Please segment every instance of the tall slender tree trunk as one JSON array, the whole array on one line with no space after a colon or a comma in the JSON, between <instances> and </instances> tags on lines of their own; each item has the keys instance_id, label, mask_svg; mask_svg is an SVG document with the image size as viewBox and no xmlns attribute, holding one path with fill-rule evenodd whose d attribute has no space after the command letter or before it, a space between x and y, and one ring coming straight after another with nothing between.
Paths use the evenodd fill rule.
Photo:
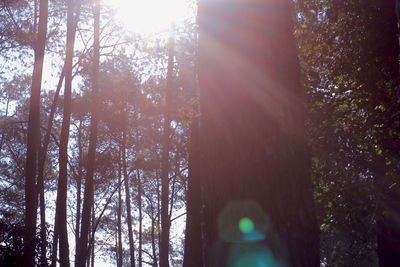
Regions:
<instances>
[{"instance_id":1,"label":"tall slender tree trunk","mask_svg":"<svg viewBox=\"0 0 400 267\"><path fill-rule=\"evenodd\" d=\"M1 153L5 138L5 136L6 128L4 127L1 134L0 147L0 153ZM6 107L6 111L4 117L5 118L7 119L8 115L10 99L10 97L7 97Z\"/></svg>"},{"instance_id":2,"label":"tall slender tree trunk","mask_svg":"<svg viewBox=\"0 0 400 267\"><path fill-rule=\"evenodd\" d=\"M94 44L93 73L93 87L92 91L93 97L92 112L90 130L89 149L87 159L87 171L86 175L84 195L82 215L81 233L78 250L78 254L76 266L79 267L85 267L86 259L88 255L88 235L90 226L91 216L90 210L91 210L93 199L93 194L94 190L93 179L95 167L95 155L97 142L98 122L98 109L99 101L98 97L99 85L99 72L100 50L100 41L99 37L100 33L100 5L99 0L96 0L94 10Z\"/></svg>"},{"instance_id":3,"label":"tall slender tree trunk","mask_svg":"<svg viewBox=\"0 0 400 267\"><path fill-rule=\"evenodd\" d=\"M164 116L164 121L163 146L161 168L161 228L162 228L160 244L160 267L169 267L169 243L170 221L168 209L169 205L169 172L170 166L169 162L170 140L170 136L171 128L170 130L171 116L171 101L173 72L174 56L174 38L173 33L174 29L173 28L169 39L167 80Z\"/></svg>"},{"instance_id":4,"label":"tall slender tree trunk","mask_svg":"<svg viewBox=\"0 0 400 267\"><path fill-rule=\"evenodd\" d=\"M44 222L45 217L44 196L44 167L46 159L48 146L49 145L53 122L54 117L60 92L65 75L65 62L61 73L53 100L49 117L46 131L41 152L41 157L39 165L38 185L40 192L41 205L40 207L43 212L41 211L41 223L41 235L45 235L45 220ZM57 221L55 221L53 238L52 243L51 266L55 267L57 259L57 250L58 238ZM42 202L42 197L43 199L43 205Z\"/></svg>"},{"instance_id":5,"label":"tall slender tree trunk","mask_svg":"<svg viewBox=\"0 0 400 267\"><path fill-rule=\"evenodd\" d=\"M157 255L156 244L156 233L155 235L156 219L157 219L154 213L154 206L151 206L151 220L152 218L151 225L151 241L152 247L153 263L153 267L157 267L158 265Z\"/></svg>"},{"instance_id":6,"label":"tall slender tree trunk","mask_svg":"<svg viewBox=\"0 0 400 267\"><path fill-rule=\"evenodd\" d=\"M25 172L25 222L24 245L24 256L26 266L34 266L35 258L35 243L38 194L37 196L36 179L37 163L40 146L40 96L45 47L47 38L48 2L47 0L40 0L38 31L37 38L33 41L34 57L34 66L32 78L32 83L29 110L29 115L27 143L27 152Z\"/></svg>"},{"instance_id":7,"label":"tall slender tree trunk","mask_svg":"<svg viewBox=\"0 0 400 267\"><path fill-rule=\"evenodd\" d=\"M131 267L135 267L134 241L133 236L132 218L131 209L130 190L129 183L129 179L127 171L126 152L126 129L125 127L123 131L122 148L122 157L123 171L124 179L125 193L126 201L127 213L128 235L129 241L130 261ZM140 245L139 248L140 250Z\"/></svg>"},{"instance_id":8,"label":"tall slender tree trunk","mask_svg":"<svg viewBox=\"0 0 400 267\"><path fill-rule=\"evenodd\" d=\"M121 186L119 186L118 189L118 199L117 218L117 237L118 241L117 246L117 256L118 254L117 261L117 267L122 267L122 234L121 219L122 201L122 197ZM122 174L120 158L118 164L118 184L121 184L121 178Z\"/></svg>"},{"instance_id":9,"label":"tall slender tree trunk","mask_svg":"<svg viewBox=\"0 0 400 267\"><path fill-rule=\"evenodd\" d=\"M156 181L157 192L157 196L156 219L156 227L158 228L156 229L160 229L161 225L161 192L160 187L161 187L160 183L161 183L160 179L157 178ZM157 230L156 233L157 238L157 242L158 248L160 248L161 232L158 230ZM157 168L156 173L156 177L159 177L159 171Z\"/></svg>"},{"instance_id":10,"label":"tall slender tree trunk","mask_svg":"<svg viewBox=\"0 0 400 267\"><path fill-rule=\"evenodd\" d=\"M204 181L204 229L206 248L204 266L272 266L276 265L304 267L319 266L319 231L314 211L309 156L305 131L304 93L300 85L300 75L292 29L292 9L290 0L273 0L253 1L235 0L209 1L205 0L199 2L199 75L201 104L200 131L200 150L197 156L198 163L193 163L192 177L202 177Z\"/></svg>"},{"instance_id":11,"label":"tall slender tree trunk","mask_svg":"<svg viewBox=\"0 0 400 267\"><path fill-rule=\"evenodd\" d=\"M52 130L53 121L62 84L65 74L65 62L58 82L47 123L47 127L40 155L38 170L38 186L40 201L40 233L42 241L41 246L41 262L42 266L47 266L47 262L46 249L47 245L46 236L46 224L45 205L44 182L44 167L45 165L48 147ZM57 249L53 249L52 256L52 266L55 266L56 262L57 254ZM55 234L53 237L53 248L55 248L58 240Z\"/></svg>"},{"instance_id":12,"label":"tall slender tree trunk","mask_svg":"<svg viewBox=\"0 0 400 267\"><path fill-rule=\"evenodd\" d=\"M41 225L41 229L40 233L42 241L41 246L41 263L43 266L47 266L46 249L47 246L46 237L45 205L44 186L44 168L46 160L48 147L50 140L52 130L53 126L53 122L61 88L65 75L65 66L67 63L65 60L59 79L53 99L47 123L46 133L44 138L39 160L38 173L38 188L40 196L40 207ZM51 257L52 259L52 266L55 266L56 262L57 254L57 250L58 234L53 235L53 252ZM79 20L80 8L81 4L81 0L77 0L78 2L76 6L76 14L74 20L73 30L75 36L77 24Z\"/></svg>"},{"instance_id":13,"label":"tall slender tree trunk","mask_svg":"<svg viewBox=\"0 0 400 267\"><path fill-rule=\"evenodd\" d=\"M82 181L83 171L82 173L83 165L83 159L82 138L82 120L80 119L78 131L78 158L79 156L78 163L78 175L76 178L76 184L77 188L76 197L76 214L75 235L75 263L77 260L77 256L78 252L77 250L78 246L77 245L79 242L79 238L81 214L81 195Z\"/></svg>"},{"instance_id":14,"label":"tall slender tree trunk","mask_svg":"<svg viewBox=\"0 0 400 267\"><path fill-rule=\"evenodd\" d=\"M92 211L92 215L91 224L92 225L91 232L91 236L89 233L89 247L91 250L91 255L89 254L87 262L88 262L87 266L89 266L94 267L95 257L95 236L96 226L94 200L94 195L93 195L91 211ZM91 262L91 266L90 264Z\"/></svg>"},{"instance_id":15,"label":"tall slender tree trunk","mask_svg":"<svg viewBox=\"0 0 400 267\"><path fill-rule=\"evenodd\" d=\"M137 171L138 191L138 201L139 221L139 241L138 262L139 260L138 265L140 267L142 267L142 261L143 263L142 254L143 235L142 222L143 217L142 214L142 182L141 177L140 170L138 167Z\"/></svg>"},{"instance_id":16,"label":"tall slender tree trunk","mask_svg":"<svg viewBox=\"0 0 400 267\"><path fill-rule=\"evenodd\" d=\"M67 19L67 43L65 65L65 79L64 100L63 104L64 106L62 127L60 137L59 160L59 175L57 193L56 212L55 219L57 222L57 232L59 244L60 258L60 267L69 266L69 248L67 222L67 196L68 174L68 149L70 126L72 91L72 64L74 51L75 33L75 18L74 14L75 8L75 0L68 0Z\"/></svg>"}]
</instances>

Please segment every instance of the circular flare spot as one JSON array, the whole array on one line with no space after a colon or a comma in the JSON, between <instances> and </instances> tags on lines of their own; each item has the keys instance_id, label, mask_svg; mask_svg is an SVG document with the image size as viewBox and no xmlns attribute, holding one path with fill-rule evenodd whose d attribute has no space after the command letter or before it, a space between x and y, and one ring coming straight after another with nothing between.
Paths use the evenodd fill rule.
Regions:
<instances>
[{"instance_id":1,"label":"circular flare spot","mask_svg":"<svg viewBox=\"0 0 400 267\"><path fill-rule=\"evenodd\" d=\"M239 224L239 228L242 233L250 233L252 232L254 228L254 224L252 220L246 217L245 217L241 219L240 218Z\"/></svg>"}]
</instances>

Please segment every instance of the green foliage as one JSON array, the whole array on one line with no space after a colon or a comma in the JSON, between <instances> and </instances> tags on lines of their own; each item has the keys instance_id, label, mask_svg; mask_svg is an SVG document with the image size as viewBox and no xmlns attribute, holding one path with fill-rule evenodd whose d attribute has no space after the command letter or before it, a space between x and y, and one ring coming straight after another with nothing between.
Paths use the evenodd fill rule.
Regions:
<instances>
[{"instance_id":1,"label":"green foliage","mask_svg":"<svg viewBox=\"0 0 400 267\"><path fill-rule=\"evenodd\" d=\"M398 70L397 63L398 50L396 40L396 32L389 32L395 25L395 21L386 19L390 16L387 6L394 1L369 1L367 5L357 1L327 0L297 0L298 24L295 32L299 47L299 53L304 79L304 84L307 89L309 102L309 133L313 156L312 161L316 200L321 228L321 257L327 266L377 266L376 245L376 202L381 193L374 183L374 179L382 179L373 167L381 160L394 171L393 161L397 159L397 144L391 136L397 136L399 129L396 123L399 117L392 112L399 109L395 102L399 91L392 74ZM390 179L385 178L385 183L390 184Z\"/></svg>"}]
</instances>

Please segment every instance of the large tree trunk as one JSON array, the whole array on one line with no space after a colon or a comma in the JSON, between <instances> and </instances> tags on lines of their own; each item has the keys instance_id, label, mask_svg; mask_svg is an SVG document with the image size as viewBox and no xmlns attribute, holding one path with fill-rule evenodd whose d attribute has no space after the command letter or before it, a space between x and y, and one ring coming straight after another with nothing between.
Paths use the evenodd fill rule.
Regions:
<instances>
[{"instance_id":1,"label":"large tree trunk","mask_svg":"<svg viewBox=\"0 0 400 267\"><path fill-rule=\"evenodd\" d=\"M96 0L94 10L94 42L93 47L94 47L93 70L93 86L92 90L93 98L90 131L89 146L87 160L87 169L84 192L84 196L82 213L81 234L79 243L77 260L76 265L78 267L85 267L85 263L88 256L88 237L91 219L91 210L94 190L93 179L95 167L95 155L97 142L98 122L98 109L99 101L98 97L99 85L99 71L100 49L100 41L99 37L100 33L100 5L99 0Z\"/></svg>"},{"instance_id":2,"label":"large tree trunk","mask_svg":"<svg viewBox=\"0 0 400 267\"><path fill-rule=\"evenodd\" d=\"M204 178L204 228L206 248L205 255L205 266L248 266L280 264L286 266L319 266L319 232L314 211L309 156L305 134L303 90L300 85L299 67L292 32L292 10L290 0L257 0L253 1L235 0L201 1L199 5L199 75L201 104L200 131L200 149L198 174L192 176Z\"/></svg>"},{"instance_id":3,"label":"large tree trunk","mask_svg":"<svg viewBox=\"0 0 400 267\"><path fill-rule=\"evenodd\" d=\"M169 204L169 172L170 166L169 162L170 140L170 136L171 128L170 130L171 116L171 100L173 71L174 57L174 38L172 32L169 41L168 58L167 81L165 102L164 119L163 146L161 168L161 226L162 228L160 244L160 267L169 267L169 246L170 224L170 219L168 210Z\"/></svg>"},{"instance_id":4,"label":"large tree trunk","mask_svg":"<svg viewBox=\"0 0 400 267\"><path fill-rule=\"evenodd\" d=\"M29 115L27 143L27 152L25 174L26 178L25 183L25 222L24 245L24 254L26 266L34 266L35 258L35 242L36 230L37 208L38 198L36 184L36 176L38 155L40 147L40 96L45 47L47 38L48 2L47 0L41 0L39 10L39 22L37 39L35 39L33 44L34 52L34 66L32 78L32 83L29 110Z\"/></svg>"}]
</instances>

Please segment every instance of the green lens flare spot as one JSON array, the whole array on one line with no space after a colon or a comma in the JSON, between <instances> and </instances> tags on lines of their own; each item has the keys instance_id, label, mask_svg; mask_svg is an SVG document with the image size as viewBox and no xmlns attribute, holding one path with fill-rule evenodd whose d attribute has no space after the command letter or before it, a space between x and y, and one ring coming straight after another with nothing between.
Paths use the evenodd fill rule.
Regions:
<instances>
[{"instance_id":1,"label":"green lens flare spot","mask_svg":"<svg viewBox=\"0 0 400 267\"><path fill-rule=\"evenodd\" d=\"M242 233L250 233L252 232L254 228L254 224L252 220L246 217L245 217L241 219L240 218L239 224L239 228Z\"/></svg>"}]
</instances>

